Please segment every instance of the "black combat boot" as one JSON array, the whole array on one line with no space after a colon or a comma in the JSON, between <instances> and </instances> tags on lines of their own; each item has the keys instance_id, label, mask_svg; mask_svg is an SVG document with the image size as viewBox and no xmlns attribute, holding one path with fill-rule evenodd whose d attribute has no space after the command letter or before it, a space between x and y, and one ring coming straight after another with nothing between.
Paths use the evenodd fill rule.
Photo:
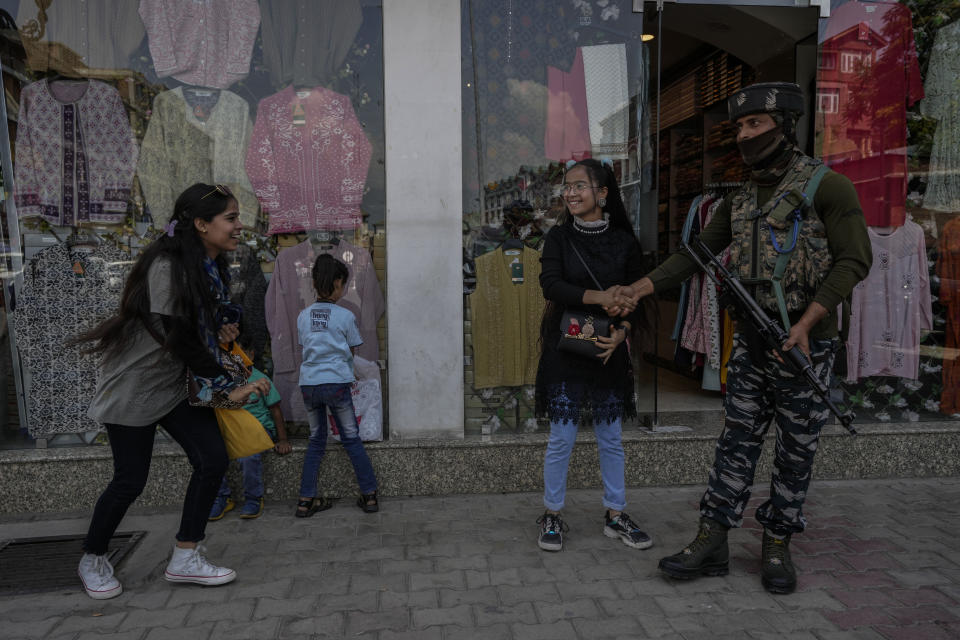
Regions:
<instances>
[{"instance_id":1,"label":"black combat boot","mask_svg":"<svg viewBox=\"0 0 960 640\"><path fill-rule=\"evenodd\" d=\"M728 574L729 552L727 541L728 527L714 520L701 517L697 537L679 553L662 558L659 562L659 569L668 576L680 579L691 579L702 575L711 576L720 576Z\"/></svg>"},{"instance_id":2,"label":"black combat boot","mask_svg":"<svg viewBox=\"0 0 960 640\"><path fill-rule=\"evenodd\" d=\"M789 550L790 534L781 539L775 538L765 529L763 534L762 545L762 569L761 576L762 584L768 592L776 594L790 594L796 589L796 571L792 562Z\"/></svg>"}]
</instances>

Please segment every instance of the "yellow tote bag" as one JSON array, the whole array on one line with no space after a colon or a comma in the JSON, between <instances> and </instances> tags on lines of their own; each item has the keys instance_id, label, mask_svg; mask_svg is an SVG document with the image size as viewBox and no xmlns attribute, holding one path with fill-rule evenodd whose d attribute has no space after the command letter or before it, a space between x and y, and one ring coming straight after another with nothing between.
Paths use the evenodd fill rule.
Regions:
<instances>
[{"instance_id":1,"label":"yellow tote bag","mask_svg":"<svg viewBox=\"0 0 960 640\"><path fill-rule=\"evenodd\" d=\"M261 423L249 412L241 408L234 409L214 408L215 413L223 439L225 443L229 459L236 459L250 456L273 448L274 444ZM235 342L230 353L239 355L246 366L250 367L253 363Z\"/></svg>"},{"instance_id":2,"label":"yellow tote bag","mask_svg":"<svg viewBox=\"0 0 960 640\"><path fill-rule=\"evenodd\" d=\"M243 409L229 409L215 408L214 410L227 451L229 459L237 459L253 455L273 448L274 444L261 423L249 412Z\"/></svg>"}]
</instances>

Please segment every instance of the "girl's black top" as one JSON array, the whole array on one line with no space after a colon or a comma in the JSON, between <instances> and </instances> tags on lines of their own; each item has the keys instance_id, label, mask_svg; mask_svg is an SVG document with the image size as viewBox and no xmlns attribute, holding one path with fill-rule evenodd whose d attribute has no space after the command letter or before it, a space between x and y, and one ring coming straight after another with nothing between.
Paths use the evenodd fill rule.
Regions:
<instances>
[{"instance_id":1,"label":"girl's black top","mask_svg":"<svg viewBox=\"0 0 960 640\"><path fill-rule=\"evenodd\" d=\"M549 418L552 422L567 421L584 424L589 417L595 422L608 422L616 418L627 419L637 415L633 394L634 377L626 342L621 343L606 363L559 351L557 346L561 336L560 323L564 310L584 310L604 316L602 307L581 303L586 289L596 290L596 285L571 247L575 246L602 287L631 284L643 276L641 249L632 233L610 227L598 234L583 233L569 221L551 229L545 238L541 260L540 282L547 305L541 328L541 354L536 382L536 411L538 416ZM625 318L637 327L637 311Z\"/></svg>"}]
</instances>

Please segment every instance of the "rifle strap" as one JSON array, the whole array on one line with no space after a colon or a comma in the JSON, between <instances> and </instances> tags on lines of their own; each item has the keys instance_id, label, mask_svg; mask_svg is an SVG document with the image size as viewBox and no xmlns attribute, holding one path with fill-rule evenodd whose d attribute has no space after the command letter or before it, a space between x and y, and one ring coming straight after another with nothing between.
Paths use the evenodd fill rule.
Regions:
<instances>
[{"instance_id":1,"label":"rifle strap","mask_svg":"<svg viewBox=\"0 0 960 640\"><path fill-rule=\"evenodd\" d=\"M784 329L789 332L791 326L785 300L785 296L781 283L782 278L792 254L796 247L796 241L789 251L779 254L771 280L771 284L777 303ZM802 193L807 210L813 210L814 197L821 181L830 169L822 163L812 174ZM797 220L797 237L803 220Z\"/></svg>"}]
</instances>

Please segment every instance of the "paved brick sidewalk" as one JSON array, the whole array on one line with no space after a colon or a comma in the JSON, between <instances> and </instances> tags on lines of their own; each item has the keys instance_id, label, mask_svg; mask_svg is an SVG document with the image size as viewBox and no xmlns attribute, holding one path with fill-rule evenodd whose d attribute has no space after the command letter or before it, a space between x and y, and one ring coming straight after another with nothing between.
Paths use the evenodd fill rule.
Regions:
<instances>
[{"instance_id":1,"label":"paved brick sidewalk","mask_svg":"<svg viewBox=\"0 0 960 640\"><path fill-rule=\"evenodd\" d=\"M700 487L630 489L630 512L656 539L653 549L636 552L603 536L599 490L571 491L565 517L571 528L561 554L540 552L535 543L541 496L529 494L384 499L381 514L367 515L345 500L307 520L292 518L293 504L271 504L259 520L241 521L232 513L207 529L210 559L238 570L239 579L229 586L209 588L164 583L161 573L177 522L175 510L132 512L121 529L146 529L149 534L118 571L126 592L112 601L94 602L79 590L0 599L0 635L4 638L174 640L226 638L490 639L641 638L684 639L745 638L934 640L960 637L960 553L955 542L960 525L960 479L815 482L807 507L808 531L794 540L795 560L801 572L798 593L775 597L762 590L758 574L760 532L751 515L762 494L753 500L746 528L731 534L731 574L684 583L665 580L656 572L656 560L688 543L695 530ZM86 516L0 519L0 538L84 531Z\"/></svg>"}]
</instances>

